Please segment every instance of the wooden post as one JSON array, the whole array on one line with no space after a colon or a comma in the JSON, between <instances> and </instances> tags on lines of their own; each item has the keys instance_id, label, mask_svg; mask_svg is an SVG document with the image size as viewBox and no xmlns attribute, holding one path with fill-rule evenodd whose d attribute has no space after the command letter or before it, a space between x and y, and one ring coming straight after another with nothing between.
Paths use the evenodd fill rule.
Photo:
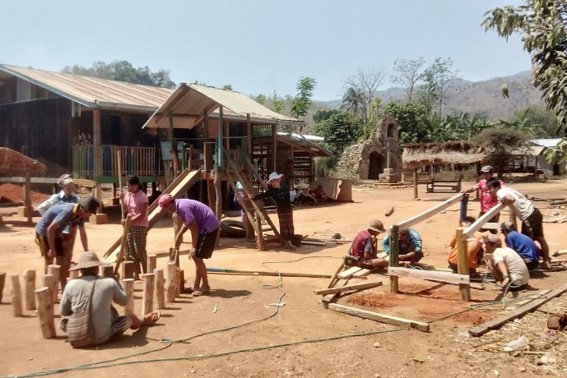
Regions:
<instances>
[{"instance_id":1,"label":"wooden post","mask_svg":"<svg viewBox=\"0 0 567 378\"><path fill-rule=\"evenodd\" d=\"M252 159L253 154L253 150L252 140L253 136L250 115L251 114L247 113L246 126L247 134L247 154L250 160Z\"/></svg>"},{"instance_id":2,"label":"wooden post","mask_svg":"<svg viewBox=\"0 0 567 378\"><path fill-rule=\"evenodd\" d=\"M3 291L5 284L6 273L0 273L0 304L2 301L3 295Z\"/></svg>"},{"instance_id":3,"label":"wooden post","mask_svg":"<svg viewBox=\"0 0 567 378\"><path fill-rule=\"evenodd\" d=\"M53 264L48 266L48 274L49 274L53 275L54 279L54 280L51 293L53 300L54 305L57 302L60 277L60 266L58 265Z\"/></svg>"},{"instance_id":4,"label":"wooden post","mask_svg":"<svg viewBox=\"0 0 567 378\"><path fill-rule=\"evenodd\" d=\"M156 269L154 270L155 280L155 286L156 300L158 308L159 309L163 309L166 307L165 304L164 278L164 273L163 269Z\"/></svg>"},{"instance_id":5,"label":"wooden post","mask_svg":"<svg viewBox=\"0 0 567 378\"><path fill-rule=\"evenodd\" d=\"M38 307L38 317L40 322L40 326L42 331L43 338L47 339L55 337L56 335L55 327L54 322L53 305L51 301L51 295L49 287L44 287L35 291L36 298Z\"/></svg>"},{"instance_id":6,"label":"wooden post","mask_svg":"<svg viewBox=\"0 0 567 378\"><path fill-rule=\"evenodd\" d=\"M178 269L179 275L179 282L178 295L179 295L185 291L185 283L184 274L184 270L180 269Z\"/></svg>"},{"instance_id":7,"label":"wooden post","mask_svg":"<svg viewBox=\"0 0 567 378\"><path fill-rule=\"evenodd\" d=\"M24 284L25 300L25 310L36 310L35 295L35 280L36 276L35 274L35 270L25 270L23 276L24 274L24 278L25 286Z\"/></svg>"},{"instance_id":8,"label":"wooden post","mask_svg":"<svg viewBox=\"0 0 567 378\"><path fill-rule=\"evenodd\" d=\"M111 265L101 265L99 269L99 273L102 277L113 278L114 278L114 267Z\"/></svg>"},{"instance_id":9,"label":"wooden post","mask_svg":"<svg viewBox=\"0 0 567 378\"><path fill-rule=\"evenodd\" d=\"M277 158L277 134L276 125L272 123L271 127L272 143L272 171L277 171L277 166L276 162Z\"/></svg>"},{"instance_id":10,"label":"wooden post","mask_svg":"<svg viewBox=\"0 0 567 378\"><path fill-rule=\"evenodd\" d=\"M123 178L122 165L122 160L121 149L117 147L116 151L117 167L118 171L117 173L118 177L120 202L119 200L121 219L122 220L126 219L125 218L124 210L123 204L124 206L122 195L123 187L123 183L122 176Z\"/></svg>"},{"instance_id":11,"label":"wooden post","mask_svg":"<svg viewBox=\"0 0 567 378\"><path fill-rule=\"evenodd\" d=\"M23 316L22 298L20 282L18 275L11 275L12 291L11 300L13 311L15 317Z\"/></svg>"},{"instance_id":12,"label":"wooden post","mask_svg":"<svg viewBox=\"0 0 567 378\"><path fill-rule=\"evenodd\" d=\"M415 199L419 198L418 187L418 174L417 169L414 169L413 172L413 177L414 195L414 199Z\"/></svg>"},{"instance_id":13,"label":"wooden post","mask_svg":"<svg viewBox=\"0 0 567 378\"><path fill-rule=\"evenodd\" d=\"M134 276L134 264L136 264L132 261L123 261L122 265L121 274L121 278L133 278Z\"/></svg>"},{"instance_id":14,"label":"wooden post","mask_svg":"<svg viewBox=\"0 0 567 378\"><path fill-rule=\"evenodd\" d=\"M176 282L177 272L176 274L177 267L175 262L168 262L167 269L167 279L166 283L167 289L167 303L171 303L175 301L177 291L176 286Z\"/></svg>"},{"instance_id":15,"label":"wooden post","mask_svg":"<svg viewBox=\"0 0 567 378\"><path fill-rule=\"evenodd\" d=\"M217 217L217 219L220 221L222 217L222 198L221 177L220 179L221 172L222 171L218 170L213 174L215 175L214 179L215 189L215 202L216 200L214 212Z\"/></svg>"},{"instance_id":16,"label":"wooden post","mask_svg":"<svg viewBox=\"0 0 567 378\"><path fill-rule=\"evenodd\" d=\"M25 211L27 215L27 222L28 224L32 224L33 207L32 208L31 199L31 194L30 196L31 188L31 183L30 172L29 170L25 170L25 174L24 197L24 203Z\"/></svg>"},{"instance_id":17,"label":"wooden post","mask_svg":"<svg viewBox=\"0 0 567 378\"><path fill-rule=\"evenodd\" d=\"M169 122L168 124L169 128L169 139L171 147L172 158L173 162L173 178L174 180L177 176L179 171L179 161L178 156L177 143L175 139L174 138L174 134L173 115L170 111L168 114Z\"/></svg>"},{"instance_id":18,"label":"wooden post","mask_svg":"<svg viewBox=\"0 0 567 378\"><path fill-rule=\"evenodd\" d=\"M148 255L147 258L147 271L150 272L154 272L155 268L156 270L156 266L157 256L155 255Z\"/></svg>"},{"instance_id":19,"label":"wooden post","mask_svg":"<svg viewBox=\"0 0 567 378\"><path fill-rule=\"evenodd\" d=\"M102 157L101 134L101 120L100 109L93 109L93 141L94 163L94 181L96 182L95 193L95 198L102 198L102 189L100 184L98 181L102 174Z\"/></svg>"},{"instance_id":20,"label":"wooden post","mask_svg":"<svg viewBox=\"0 0 567 378\"><path fill-rule=\"evenodd\" d=\"M211 210L215 211L216 205L216 200L214 182L213 180L207 180L207 192L209 208L211 208Z\"/></svg>"},{"instance_id":21,"label":"wooden post","mask_svg":"<svg viewBox=\"0 0 567 378\"><path fill-rule=\"evenodd\" d=\"M53 304L54 304L53 300L53 296L52 292L53 290L54 282L57 282L52 274L45 274L43 284L44 282L44 287L46 287L48 288L50 297L49 298L52 303Z\"/></svg>"},{"instance_id":22,"label":"wooden post","mask_svg":"<svg viewBox=\"0 0 567 378\"><path fill-rule=\"evenodd\" d=\"M258 250L262 251L266 249L265 242L262 231L262 225L260 217L258 213L255 214L255 218L254 220L256 224L257 233L256 238L257 246Z\"/></svg>"},{"instance_id":23,"label":"wooden post","mask_svg":"<svg viewBox=\"0 0 567 378\"><path fill-rule=\"evenodd\" d=\"M390 243L389 266L392 267L397 267L399 264L399 255L398 257L399 250L399 226L394 224L391 228L390 237ZM390 289L392 293L398 293L398 276L390 276Z\"/></svg>"},{"instance_id":24,"label":"wooden post","mask_svg":"<svg viewBox=\"0 0 567 378\"><path fill-rule=\"evenodd\" d=\"M458 274L469 275L469 266L467 238L463 235L464 227L459 227L456 232L456 240L458 251ZM470 284L459 284L460 299L466 301L470 301L471 297L470 290Z\"/></svg>"},{"instance_id":25,"label":"wooden post","mask_svg":"<svg viewBox=\"0 0 567 378\"><path fill-rule=\"evenodd\" d=\"M144 283L143 294L142 314L141 317L143 318L144 315L149 313L153 311L153 302L154 292L155 278L154 273L144 273L143 276L143 285Z\"/></svg>"},{"instance_id":26,"label":"wooden post","mask_svg":"<svg viewBox=\"0 0 567 378\"><path fill-rule=\"evenodd\" d=\"M181 218L179 216L177 212L172 213L173 232L174 231L173 243L175 244L175 242L177 235L179 231L182 227L183 226L183 222ZM182 235L181 242L182 244L183 242L183 237ZM154 270L155 268L155 263L154 265ZM153 270L149 270L147 271L151 271Z\"/></svg>"},{"instance_id":27,"label":"wooden post","mask_svg":"<svg viewBox=\"0 0 567 378\"><path fill-rule=\"evenodd\" d=\"M126 315L133 314L134 314L134 299L135 301L134 292L134 280L131 278L125 278L127 279L122 279L122 283L125 291L128 297L128 301L125 307L124 306L125 313Z\"/></svg>"}]
</instances>

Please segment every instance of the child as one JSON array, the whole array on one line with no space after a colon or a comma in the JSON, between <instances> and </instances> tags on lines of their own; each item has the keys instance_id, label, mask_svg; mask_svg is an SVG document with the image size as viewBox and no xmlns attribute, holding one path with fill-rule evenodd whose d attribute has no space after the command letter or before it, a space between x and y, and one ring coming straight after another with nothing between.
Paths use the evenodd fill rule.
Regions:
<instances>
[{"instance_id":1,"label":"child","mask_svg":"<svg viewBox=\"0 0 567 378\"><path fill-rule=\"evenodd\" d=\"M131 215L131 221L130 229L127 236L127 253L126 251L127 260L134 261L135 279L139 279L139 275L142 271L147 274L147 264L146 241L148 226L148 199L145 193L141 190L142 188L139 177L132 175L127 177L128 191L124 197L122 203L122 210L125 215ZM126 222L123 219L122 223ZM140 264L142 269L140 271Z\"/></svg>"}]
</instances>

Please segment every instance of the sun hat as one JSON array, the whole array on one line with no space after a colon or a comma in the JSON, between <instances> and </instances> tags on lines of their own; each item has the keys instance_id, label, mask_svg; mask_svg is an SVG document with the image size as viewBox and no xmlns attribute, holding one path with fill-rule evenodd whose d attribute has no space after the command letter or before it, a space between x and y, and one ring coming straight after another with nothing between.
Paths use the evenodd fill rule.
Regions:
<instances>
[{"instance_id":1,"label":"sun hat","mask_svg":"<svg viewBox=\"0 0 567 378\"><path fill-rule=\"evenodd\" d=\"M382 222L378 220L373 220L368 227L368 230L371 230L377 232L382 232L382 233L386 232L386 231Z\"/></svg>"},{"instance_id":2,"label":"sun hat","mask_svg":"<svg viewBox=\"0 0 567 378\"><path fill-rule=\"evenodd\" d=\"M481 172L485 173L489 173L494 171L493 167L489 165L485 165L487 166L483 166L480 171Z\"/></svg>"},{"instance_id":3,"label":"sun hat","mask_svg":"<svg viewBox=\"0 0 567 378\"><path fill-rule=\"evenodd\" d=\"M164 194L159 197L158 203L161 208L165 207L170 203L173 201L173 197L169 194Z\"/></svg>"},{"instance_id":4,"label":"sun hat","mask_svg":"<svg viewBox=\"0 0 567 378\"><path fill-rule=\"evenodd\" d=\"M72 176L69 174L64 174L60 176L57 182L59 184L57 185L63 186L66 179L71 179Z\"/></svg>"},{"instance_id":5,"label":"sun hat","mask_svg":"<svg viewBox=\"0 0 567 378\"><path fill-rule=\"evenodd\" d=\"M74 270L85 269L102 265L102 264L95 252L90 251L86 251L82 253L81 252L78 263L69 269L70 270Z\"/></svg>"},{"instance_id":6,"label":"sun hat","mask_svg":"<svg viewBox=\"0 0 567 378\"><path fill-rule=\"evenodd\" d=\"M95 214L100 206L100 203L94 196L90 195L81 199L78 204L84 209L89 212Z\"/></svg>"},{"instance_id":7,"label":"sun hat","mask_svg":"<svg viewBox=\"0 0 567 378\"><path fill-rule=\"evenodd\" d=\"M502 244L501 238L498 235L487 232L487 233L483 235L482 242L485 243L489 243L487 242L493 243L499 246L503 245Z\"/></svg>"},{"instance_id":8,"label":"sun hat","mask_svg":"<svg viewBox=\"0 0 567 378\"><path fill-rule=\"evenodd\" d=\"M61 183L62 186L70 185L71 184L75 184L73 179L70 177L68 177L64 179Z\"/></svg>"},{"instance_id":9,"label":"sun hat","mask_svg":"<svg viewBox=\"0 0 567 378\"><path fill-rule=\"evenodd\" d=\"M281 174L278 174L278 173L274 171L275 172L270 173L267 183L269 183L274 180L278 180L280 179L285 175Z\"/></svg>"}]
</instances>

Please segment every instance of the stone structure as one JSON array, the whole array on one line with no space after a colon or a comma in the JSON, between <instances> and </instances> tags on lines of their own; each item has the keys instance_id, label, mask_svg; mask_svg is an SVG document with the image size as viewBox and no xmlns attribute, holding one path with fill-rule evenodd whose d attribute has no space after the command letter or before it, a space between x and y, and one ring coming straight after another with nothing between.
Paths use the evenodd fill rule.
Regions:
<instances>
[{"instance_id":1,"label":"stone structure","mask_svg":"<svg viewBox=\"0 0 567 378\"><path fill-rule=\"evenodd\" d=\"M361 143L347 147L343 153L337 165L337 171L352 173L360 180L378 180L381 182L397 182L401 180L401 174L402 162L398 139L398 127L395 118L388 116L379 122L374 134L371 138Z\"/></svg>"}]
</instances>

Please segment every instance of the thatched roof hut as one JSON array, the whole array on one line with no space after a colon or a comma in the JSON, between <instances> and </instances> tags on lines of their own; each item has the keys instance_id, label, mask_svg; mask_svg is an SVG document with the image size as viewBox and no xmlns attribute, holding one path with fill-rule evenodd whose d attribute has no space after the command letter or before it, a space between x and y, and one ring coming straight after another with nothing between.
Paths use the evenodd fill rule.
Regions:
<instances>
[{"instance_id":1,"label":"thatched roof hut","mask_svg":"<svg viewBox=\"0 0 567 378\"><path fill-rule=\"evenodd\" d=\"M16 151L5 147L0 147L0 175L15 175L22 176L25 171L29 171L31 173L44 173L47 169L45 165Z\"/></svg>"},{"instance_id":2,"label":"thatched roof hut","mask_svg":"<svg viewBox=\"0 0 567 378\"><path fill-rule=\"evenodd\" d=\"M441 143L409 143L404 145L402 157L402 165L404 169L417 169L430 166L435 166L451 164L456 164L467 165L482 162L486 156L485 148L466 141L452 141Z\"/></svg>"}]
</instances>

